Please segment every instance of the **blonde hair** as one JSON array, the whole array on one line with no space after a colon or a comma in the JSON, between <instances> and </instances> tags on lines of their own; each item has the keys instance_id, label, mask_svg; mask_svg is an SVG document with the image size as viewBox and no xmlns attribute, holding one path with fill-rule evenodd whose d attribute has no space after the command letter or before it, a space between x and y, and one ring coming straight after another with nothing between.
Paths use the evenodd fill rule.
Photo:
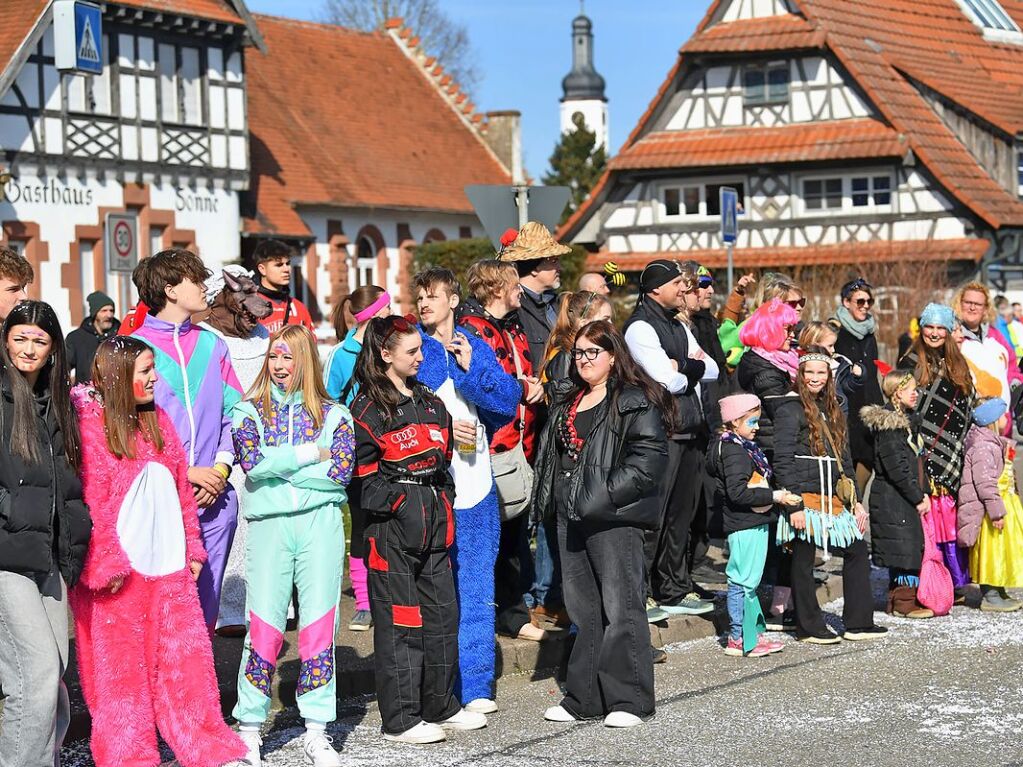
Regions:
<instances>
[{"instance_id":1,"label":"blonde hair","mask_svg":"<svg viewBox=\"0 0 1023 767\"><path fill-rule=\"evenodd\" d=\"M467 286L468 291L480 305L485 306L499 296L506 288L509 282L518 282L518 274L514 266L508 262L503 262L496 259L485 259L472 264L466 272Z\"/></svg>"},{"instance_id":2,"label":"blonde hair","mask_svg":"<svg viewBox=\"0 0 1023 767\"><path fill-rule=\"evenodd\" d=\"M270 356L278 342L286 344L291 352L295 364L292 382L287 391L287 397L301 390L303 401L302 405L317 430L322 427L324 404L331 400L324 386L321 366L312 334L303 325L286 325L271 336L262 367L256 380L246 395L246 399L261 403L265 413L270 413L272 406L272 389L275 385L271 378L269 362Z\"/></svg>"},{"instance_id":3,"label":"blonde hair","mask_svg":"<svg viewBox=\"0 0 1023 767\"><path fill-rule=\"evenodd\" d=\"M881 385L883 396L887 399L894 401L898 391L904 388L911 382L915 383L915 379L914 375L911 371L901 370L893 370L885 374L882 380Z\"/></svg>"},{"instance_id":4,"label":"blonde hair","mask_svg":"<svg viewBox=\"0 0 1023 767\"><path fill-rule=\"evenodd\" d=\"M765 272L758 282L748 310L752 313L762 304L767 303L776 298L783 301L790 291L802 292L791 278L781 273L775 272Z\"/></svg>"},{"instance_id":5,"label":"blonde hair","mask_svg":"<svg viewBox=\"0 0 1023 767\"><path fill-rule=\"evenodd\" d=\"M987 306L984 317L984 322L991 323L995 317L995 310L992 302L989 288L985 285L976 281L972 281L965 284L958 289L953 298L951 303L951 307L955 313L956 317L962 317L962 301L966 292L978 292L984 295Z\"/></svg>"},{"instance_id":6,"label":"blonde hair","mask_svg":"<svg viewBox=\"0 0 1023 767\"><path fill-rule=\"evenodd\" d=\"M806 323L799 336L798 343L799 347L805 349L811 346L825 346L823 339L829 334L835 336L837 341L838 331L830 323L823 321L816 320Z\"/></svg>"},{"instance_id":7,"label":"blonde hair","mask_svg":"<svg viewBox=\"0 0 1023 767\"><path fill-rule=\"evenodd\" d=\"M687 292L694 290L698 284L698 276L699 264L691 260L678 262L679 272L683 279L684 290ZM690 313L684 305L676 315L676 319L688 325L691 324Z\"/></svg>"},{"instance_id":8,"label":"blonde hair","mask_svg":"<svg viewBox=\"0 0 1023 767\"><path fill-rule=\"evenodd\" d=\"M544 360L550 360L557 352L570 350L574 343L577 331L595 316L599 309L605 306L614 307L606 296L589 291L579 291L574 293L568 292L561 294L558 314L544 353ZM534 361L534 365L540 365L543 361Z\"/></svg>"}]
</instances>

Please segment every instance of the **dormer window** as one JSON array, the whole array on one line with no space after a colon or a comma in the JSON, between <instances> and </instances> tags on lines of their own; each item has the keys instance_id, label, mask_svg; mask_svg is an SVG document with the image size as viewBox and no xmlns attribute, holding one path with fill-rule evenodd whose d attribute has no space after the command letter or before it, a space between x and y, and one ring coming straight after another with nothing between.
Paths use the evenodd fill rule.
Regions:
<instances>
[{"instance_id":1,"label":"dormer window","mask_svg":"<svg viewBox=\"0 0 1023 767\"><path fill-rule=\"evenodd\" d=\"M787 103L789 96L789 86L790 76L788 64L782 63L763 66L751 66L744 69L743 74L743 100L745 106L759 106L768 104Z\"/></svg>"},{"instance_id":2,"label":"dormer window","mask_svg":"<svg viewBox=\"0 0 1023 767\"><path fill-rule=\"evenodd\" d=\"M984 31L984 37L994 41L1023 43L1023 32L1014 20L1004 9L998 0L957 0L967 16Z\"/></svg>"}]
</instances>

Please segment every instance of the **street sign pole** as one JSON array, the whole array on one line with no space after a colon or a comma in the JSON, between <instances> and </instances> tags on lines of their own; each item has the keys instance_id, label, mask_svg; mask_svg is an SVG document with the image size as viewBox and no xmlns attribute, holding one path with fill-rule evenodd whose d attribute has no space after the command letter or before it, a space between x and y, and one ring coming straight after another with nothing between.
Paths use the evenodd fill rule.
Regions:
<instances>
[{"instance_id":1,"label":"street sign pole","mask_svg":"<svg viewBox=\"0 0 1023 767\"><path fill-rule=\"evenodd\" d=\"M487 234L497 251L501 249L501 237L508 228L520 230L530 219L543 224L552 230L556 229L570 196L570 189L566 186L531 186L523 184L507 185L472 185L465 187L465 192Z\"/></svg>"},{"instance_id":2,"label":"street sign pole","mask_svg":"<svg viewBox=\"0 0 1023 767\"><path fill-rule=\"evenodd\" d=\"M737 239L738 229L738 212L739 208L738 193L735 188L721 186L719 195L721 222L721 239L726 246L727 256L727 287L730 295L734 285L734 246Z\"/></svg>"}]
</instances>

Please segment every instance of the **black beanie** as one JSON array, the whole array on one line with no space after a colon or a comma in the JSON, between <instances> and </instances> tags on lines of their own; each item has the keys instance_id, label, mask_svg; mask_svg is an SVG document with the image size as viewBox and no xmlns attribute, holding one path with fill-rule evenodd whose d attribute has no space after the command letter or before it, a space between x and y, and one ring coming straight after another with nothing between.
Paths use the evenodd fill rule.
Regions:
<instances>
[{"instance_id":1,"label":"black beanie","mask_svg":"<svg viewBox=\"0 0 1023 767\"><path fill-rule=\"evenodd\" d=\"M88 316L94 317L98 314L100 310L107 306L115 306L114 300L104 293L100 291L96 291L88 295L86 299L88 310Z\"/></svg>"},{"instance_id":2,"label":"black beanie","mask_svg":"<svg viewBox=\"0 0 1023 767\"><path fill-rule=\"evenodd\" d=\"M649 262L642 272L640 279L640 289L643 294L647 294L677 278L681 273L680 267L675 261L666 259L658 259Z\"/></svg>"}]
</instances>

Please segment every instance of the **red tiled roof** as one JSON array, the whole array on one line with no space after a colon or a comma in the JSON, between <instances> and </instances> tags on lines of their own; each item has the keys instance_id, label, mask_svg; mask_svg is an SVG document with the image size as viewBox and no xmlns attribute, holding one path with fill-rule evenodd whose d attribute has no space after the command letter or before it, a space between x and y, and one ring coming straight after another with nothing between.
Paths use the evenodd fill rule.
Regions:
<instances>
[{"instance_id":1,"label":"red tiled roof","mask_svg":"<svg viewBox=\"0 0 1023 767\"><path fill-rule=\"evenodd\" d=\"M0 26L0 74L6 70L20 47L35 25L40 16L48 4L48 0L3 0L2 19Z\"/></svg>"},{"instance_id":2,"label":"red tiled roof","mask_svg":"<svg viewBox=\"0 0 1023 767\"><path fill-rule=\"evenodd\" d=\"M112 0L111 5L119 5L204 19L242 25L244 21L230 0Z\"/></svg>"},{"instance_id":3,"label":"red tiled roof","mask_svg":"<svg viewBox=\"0 0 1023 767\"><path fill-rule=\"evenodd\" d=\"M780 16L736 21L728 24L718 24L695 34L681 49L681 53L751 52L804 49L822 47L825 35L801 17L790 14Z\"/></svg>"},{"instance_id":4,"label":"red tiled roof","mask_svg":"<svg viewBox=\"0 0 1023 767\"><path fill-rule=\"evenodd\" d=\"M921 261L979 261L990 245L985 239L951 239L947 240L857 242L834 245L780 248L741 248L734 251L734 267L744 269L767 267L782 267L855 264L864 262ZM691 259L709 268L719 268L727 265L727 252L722 249L637 253L614 253L603 251L588 255L585 269L599 271L607 260L614 260L622 271L631 272L641 271L651 261L658 258L677 259Z\"/></svg>"},{"instance_id":5,"label":"red tiled roof","mask_svg":"<svg viewBox=\"0 0 1023 767\"><path fill-rule=\"evenodd\" d=\"M648 134L615 157L609 164L610 170L668 168L685 168L855 159L879 157L900 157L908 148L896 131L879 121L867 118L826 122L794 124L769 128L744 127L678 131L662 131Z\"/></svg>"},{"instance_id":6,"label":"red tiled roof","mask_svg":"<svg viewBox=\"0 0 1023 767\"><path fill-rule=\"evenodd\" d=\"M310 233L294 209L296 204L399 208L468 213L473 210L463 191L465 185L510 183L510 176L473 127L466 124L462 108L453 107L424 71L387 32L363 33L338 27L265 16L255 16L269 51L265 56L254 52L246 57L253 196L257 215L244 221L246 232L306 236Z\"/></svg>"},{"instance_id":7,"label":"red tiled roof","mask_svg":"<svg viewBox=\"0 0 1023 767\"><path fill-rule=\"evenodd\" d=\"M993 227L1023 225L1023 206L1014 193L1003 188L978 163L906 77L913 78L1008 134L1010 140L1023 131L1023 45L990 42L953 0L793 0L803 16L773 17L711 24L723 0L714 0L692 39L696 48L685 47L651 105L640 119L620 154L628 154L642 137L675 83L689 53L710 51L711 40L716 54L742 53L768 49L767 30L778 35L779 25L790 26L791 50L804 47L807 26L823 37L822 46L831 50L883 117L904 139L907 146L955 199ZM616 166L613 161L587 200L558 232L561 237L572 236L609 189L609 179ZM1023 0L1001 0L1002 7L1023 27Z\"/></svg>"}]
</instances>

